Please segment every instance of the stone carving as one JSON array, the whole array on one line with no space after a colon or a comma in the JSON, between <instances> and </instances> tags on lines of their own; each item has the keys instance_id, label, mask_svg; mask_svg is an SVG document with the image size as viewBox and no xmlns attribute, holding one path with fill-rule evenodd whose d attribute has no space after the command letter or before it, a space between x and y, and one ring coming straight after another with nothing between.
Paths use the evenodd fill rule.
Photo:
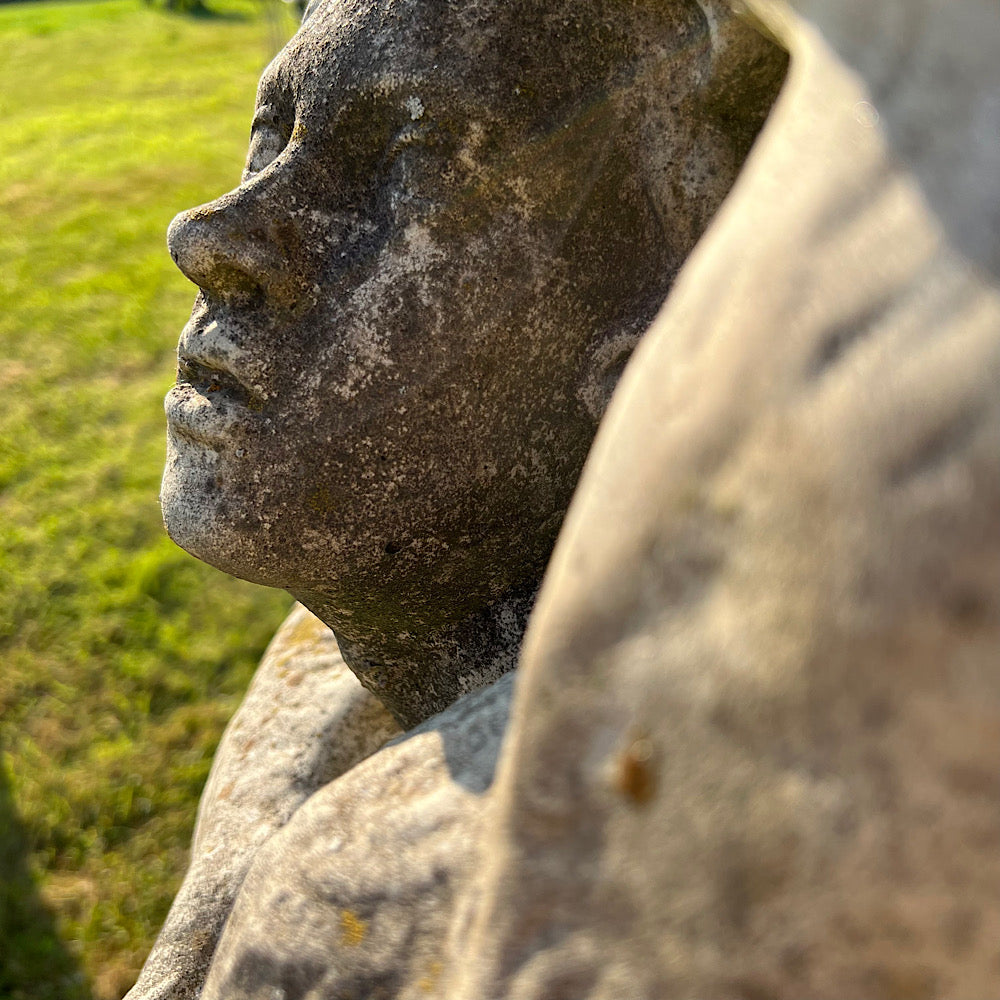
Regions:
<instances>
[{"instance_id":1,"label":"stone carving","mask_svg":"<svg viewBox=\"0 0 1000 1000\"><path fill-rule=\"evenodd\" d=\"M305 611L295 612L267 654L245 705L223 741L205 797L188 877L133 996L196 996L220 931L255 852L307 795L385 742L382 702L408 727L512 668L530 606L586 453L619 372L734 178L781 80L784 53L731 18L709 21L699 4L568 4L564 7L490 2L330 3L319 4L262 79L244 182L235 192L175 219L168 239L174 259L202 290L180 344L178 387L169 395L170 445L163 489L164 518L175 541L230 572L289 589L337 632L341 653L377 701L343 673L338 650L304 646ZM281 676L292 657L291 675L309 680L293 691ZM330 751L315 744L338 746L336 768L316 762ZM248 739L262 756L247 758Z\"/></svg>"},{"instance_id":2,"label":"stone carving","mask_svg":"<svg viewBox=\"0 0 1000 1000\"><path fill-rule=\"evenodd\" d=\"M546 562L616 377L730 185L779 84L785 60L757 34L733 22L713 36L700 4L602 0L540 4L533 0L327 0L312 7L301 30L266 71L260 85L245 179L235 191L173 220L168 239L173 259L202 291L179 345L179 383L167 400L171 435L161 499L169 532L188 551L238 576L287 589L335 631L347 664L407 727L511 669ZM749 67L749 81L734 80L734 61Z\"/></svg>"},{"instance_id":3,"label":"stone carving","mask_svg":"<svg viewBox=\"0 0 1000 1000\"><path fill-rule=\"evenodd\" d=\"M310 70L304 107L314 108L322 88L360 93L376 54L397 71L380 86L419 124L438 107L428 65L452 81L473 73L479 120L510 139L510 160L466 143L477 182L426 196L423 215L374 250L404 290L419 280L407 232L474 261L470 271L433 257L420 266L447 302L423 329L428 359L402 337L390 341L418 374L398 372L376 351L355 353L351 367L292 368L237 388L184 343L219 345L214 367L248 366L263 337L316 360L324 323L354 317L337 346L373 331L360 307L376 301L392 332L401 314L364 255L370 244L348 242L345 279L328 260L313 304L306 296L312 236L296 227L328 218L299 194L293 210L244 218L244 230L210 230L215 215L252 203L305 148L310 128L235 193L177 223L180 264L209 287L181 344L184 387L175 403L168 523L183 545L234 570L288 587L338 632L347 662L410 732L298 803L281 775L324 770L277 762L267 843L237 844L218 924L234 905L218 945L185 955L182 904L159 969L135 989L145 996L257 997L445 997L450 1000L985 996L995 991L1000 923L1000 669L1000 62L1000 15L989 1L753 1L740 9L791 56L788 79L730 196L685 266L614 393L549 566L514 678L491 679L510 662L561 512L550 522L525 498L496 494L518 527L505 523L471 468L460 489L438 469L425 480L439 502L501 541L460 544L418 504L416 518L373 486L346 486L363 539L335 535L328 549L287 546L336 527L303 487L360 469L382 485L409 470L402 452L440 461L449 440L435 421L444 386L487 384L510 369L481 369L465 320L501 336L509 317L538 320L500 340L518 375L546 371L505 424L487 392L483 433L507 432L544 454L533 420L573 450L585 411L594 423L657 285L602 270L650 258L673 283L663 257L662 190L687 176L664 150L687 150L694 165L752 137L785 64L718 4L320 5L272 75L295 92L297 59ZM388 422L387 467L320 427L338 427L315 404L349 386L362 413L393 378L428 405L429 423ZM596 313L547 295L559 279L535 280L565 243L545 240L544 173L580 185L569 204L584 233L561 260L596 285ZM263 449L242 478L234 456L293 427L293 415L266 407L298 400L308 446L300 467ZM331 578L371 569L386 590L318 588L306 572L311 551ZM413 201L429 159L404 169L375 199ZM733 173L709 196L685 191L692 212L687 253ZM545 126L532 134L508 89L514 72ZM631 110L632 139L604 147L618 127L595 124L615 108ZM558 330L580 352L564 368L540 346ZM366 134L369 119L331 95L331 119ZM342 674L346 702L390 725L360 688ZM468 448L477 412L453 406L457 448ZM489 446L507 475L529 452L509 442ZM215 775L203 808L196 860L222 793ZM213 432L242 399L260 407L260 424L233 422ZM258 128L250 155L267 159L284 140ZM266 725L252 699L224 743L232 754L238 725ZM616 161L637 187L589 181ZM406 620L406 638L379 644L378 624ZM486 248L515 303L489 289ZM540 468L543 492L580 465ZM507 183L534 162L540 188ZM656 191L648 216L629 190ZM554 419L557 394L580 421ZM222 754L215 772L239 774L239 762ZM538 135L551 158L531 160ZM554 138L581 130L570 151ZM431 589L419 593L419 554ZM429 315L415 290L413 316ZM445 368L449 335L458 364ZM262 257L262 240L285 249Z\"/></svg>"}]
</instances>

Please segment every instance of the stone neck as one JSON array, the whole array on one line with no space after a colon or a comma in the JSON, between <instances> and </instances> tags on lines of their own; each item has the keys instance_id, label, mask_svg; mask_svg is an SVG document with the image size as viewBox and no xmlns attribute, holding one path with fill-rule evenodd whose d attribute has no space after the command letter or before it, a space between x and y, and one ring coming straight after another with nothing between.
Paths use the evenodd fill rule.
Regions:
<instances>
[{"instance_id":1,"label":"stone neck","mask_svg":"<svg viewBox=\"0 0 1000 1000\"><path fill-rule=\"evenodd\" d=\"M393 637L375 633L361 634L349 627L320 594L295 594L296 598L333 630L345 661L365 688L377 696L406 731L448 707L463 695L489 685L516 666L525 629L541 581L532 581L530 585L512 591L470 616L450 626L431 631L414 624L413 631L399 631Z\"/></svg>"}]
</instances>

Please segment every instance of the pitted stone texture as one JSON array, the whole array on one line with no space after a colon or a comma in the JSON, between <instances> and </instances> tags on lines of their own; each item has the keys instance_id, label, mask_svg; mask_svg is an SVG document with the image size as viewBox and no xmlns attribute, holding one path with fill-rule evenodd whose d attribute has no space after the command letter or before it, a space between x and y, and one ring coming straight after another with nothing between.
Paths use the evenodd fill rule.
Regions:
<instances>
[{"instance_id":1,"label":"pitted stone texture","mask_svg":"<svg viewBox=\"0 0 1000 1000\"><path fill-rule=\"evenodd\" d=\"M313 5L302 27L261 78L245 179L234 191L174 219L167 240L176 263L202 290L179 345L178 384L168 397L169 436L161 503L170 536L196 556L235 575L288 590L335 630L348 663L408 729L513 667L527 615L604 408L626 359L662 303L681 265L730 188L784 74L785 54L734 20L708 16L703 0L329 0Z\"/></svg>"},{"instance_id":2,"label":"pitted stone texture","mask_svg":"<svg viewBox=\"0 0 1000 1000\"><path fill-rule=\"evenodd\" d=\"M491 783L514 684L510 674L488 689L469 695L447 711L405 735L314 795L256 856L221 939L202 1000L319 1000L413 1000L438 994L446 960L445 948L456 895L475 869L484 795Z\"/></svg>"},{"instance_id":3,"label":"pitted stone texture","mask_svg":"<svg viewBox=\"0 0 1000 1000\"><path fill-rule=\"evenodd\" d=\"M796 5L755 3L791 51L789 78L740 179L629 366L598 436L548 573L525 644L518 693L481 848L484 877L469 893L471 917L455 950L448 1000L601 1000L981 997L996 994L1000 967L1000 232L995 223L1000 194L1000 9L985 0L950 3L813 0Z\"/></svg>"},{"instance_id":4,"label":"pitted stone texture","mask_svg":"<svg viewBox=\"0 0 1000 1000\"><path fill-rule=\"evenodd\" d=\"M190 869L158 939L128 1000L185 1000L199 996L208 965L239 888L256 853L313 792L343 774L399 733L399 728L384 707L362 687L344 663L329 629L302 607L296 605L269 645L244 701L222 739L201 801Z\"/></svg>"}]
</instances>

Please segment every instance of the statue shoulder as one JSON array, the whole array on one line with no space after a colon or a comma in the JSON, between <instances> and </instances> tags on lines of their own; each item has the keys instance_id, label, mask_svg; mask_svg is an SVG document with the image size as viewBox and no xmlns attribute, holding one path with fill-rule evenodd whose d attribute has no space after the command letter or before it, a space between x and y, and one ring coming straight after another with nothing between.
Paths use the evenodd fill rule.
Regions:
<instances>
[{"instance_id":1,"label":"statue shoulder","mask_svg":"<svg viewBox=\"0 0 1000 1000\"><path fill-rule=\"evenodd\" d=\"M365 690L345 664L330 630L301 605L295 605L267 648L245 698L222 738L200 805L190 867L162 931L129 1000L197 996L234 899L258 850L280 830L310 795L341 776L400 733L399 726L374 695Z\"/></svg>"}]
</instances>

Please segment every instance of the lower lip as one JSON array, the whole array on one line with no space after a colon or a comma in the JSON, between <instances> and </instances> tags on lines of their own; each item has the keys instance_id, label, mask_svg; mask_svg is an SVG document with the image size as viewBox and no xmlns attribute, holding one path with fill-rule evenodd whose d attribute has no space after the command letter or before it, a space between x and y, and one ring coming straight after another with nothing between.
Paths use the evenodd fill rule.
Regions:
<instances>
[{"instance_id":1,"label":"lower lip","mask_svg":"<svg viewBox=\"0 0 1000 1000\"><path fill-rule=\"evenodd\" d=\"M178 383L166 395L164 404L169 430L186 439L202 444L213 445L232 439L241 431L245 432L254 416L247 407L233 400L224 389L204 392L187 383Z\"/></svg>"}]
</instances>

